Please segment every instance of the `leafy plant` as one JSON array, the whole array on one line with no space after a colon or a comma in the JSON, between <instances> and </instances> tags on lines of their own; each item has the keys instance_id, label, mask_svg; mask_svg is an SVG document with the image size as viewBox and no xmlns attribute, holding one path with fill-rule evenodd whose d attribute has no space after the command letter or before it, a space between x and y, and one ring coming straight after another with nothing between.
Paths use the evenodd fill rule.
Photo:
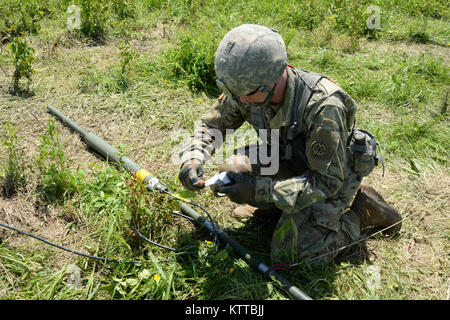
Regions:
<instances>
[{"instance_id":1,"label":"leafy plant","mask_svg":"<svg viewBox=\"0 0 450 320\"><path fill-rule=\"evenodd\" d=\"M45 6L38 1L34 0L4 0L0 5L0 16L2 16L0 23L0 34L5 35L12 38L23 33L33 34L37 34L40 29L40 23L45 13Z\"/></svg>"},{"instance_id":2,"label":"leafy plant","mask_svg":"<svg viewBox=\"0 0 450 320\"><path fill-rule=\"evenodd\" d=\"M29 86L31 81L31 76L34 71L32 65L35 59L33 55L34 53L34 49L28 46L27 40L23 37L14 37L10 43L10 53L13 59L15 70L13 76L13 92L19 92L19 80L24 77L28 79L28 84L27 91L29 90Z\"/></svg>"},{"instance_id":3,"label":"leafy plant","mask_svg":"<svg viewBox=\"0 0 450 320\"><path fill-rule=\"evenodd\" d=\"M114 12L120 20L121 20L132 17L135 15L135 9L133 1L127 0L113 0L112 3L112 7Z\"/></svg>"},{"instance_id":4,"label":"leafy plant","mask_svg":"<svg viewBox=\"0 0 450 320\"><path fill-rule=\"evenodd\" d=\"M131 215L130 219L139 232L156 242L160 242L167 245L171 238L169 234L173 235L175 234L167 232L172 228L173 217L170 211L175 210L175 205L170 202L164 195L155 195L148 192L143 184L137 182L133 179L130 179L127 183L128 188L127 189L126 204L127 212ZM133 235L131 239L135 239L136 235Z\"/></svg>"},{"instance_id":5,"label":"leafy plant","mask_svg":"<svg viewBox=\"0 0 450 320\"><path fill-rule=\"evenodd\" d=\"M65 145L59 140L58 131L54 126L53 121L50 121L47 129L47 133L41 137L41 142L39 147L40 151L36 164L39 169L40 179L39 189L43 200L50 202L62 203L73 195L76 191L80 181L82 178L82 173L80 170L73 172L70 168L70 164L65 155Z\"/></svg>"},{"instance_id":6,"label":"leafy plant","mask_svg":"<svg viewBox=\"0 0 450 320\"><path fill-rule=\"evenodd\" d=\"M108 8L107 2L104 0L78 0L81 8L81 24L80 31L82 35L86 37L95 41L103 40L106 34L106 30L108 18L107 10Z\"/></svg>"},{"instance_id":7,"label":"leafy plant","mask_svg":"<svg viewBox=\"0 0 450 320\"><path fill-rule=\"evenodd\" d=\"M322 1L306 0L299 2L290 2L287 7L289 9L282 13L284 14L287 22L290 27L303 28L311 31L320 25L326 15L328 7L328 3Z\"/></svg>"},{"instance_id":8,"label":"leafy plant","mask_svg":"<svg viewBox=\"0 0 450 320\"><path fill-rule=\"evenodd\" d=\"M170 1L168 0L145 0L144 3L148 9L150 11L154 11L160 9Z\"/></svg>"},{"instance_id":9,"label":"leafy plant","mask_svg":"<svg viewBox=\"0 0 450 320\"><path fill-rule=\"evenodd\" d=\"M127 74L130 68L130 62L134 59L136 55L136 51L132 49L128 43L122 41L119 44L120 56L120 60L119 64L120 66L120 72L117 76L117 83L122 92L126 90L130 86L130 82L127 76Z\"/></svg>"},{"instance_id":10,"label":"leafy plant","mask_svg":"<svg viewBox=\"0 0 450 320\"><path fill-rule=\"evenodd\" d=\"M132 60L136 57L136 51L132 49L128 43L124 42L119 42L120 58L120 63L121 71L122 75L125 74L125 71L130 68L130 64Z\"/></svg>"},{"instance_id":11,"label":"leafy plant","mask_svg":"<svg viewBox=\"0 0 450 320\"><path fill-rule=\"evenodd\" d=\"M17 136L17 130L9 122L3 126L7 133L7 139L1 141L1 145L5 146L8 153L8 159L5 168L4 181L2 187L3 194L7 197L11 197L16 193L19 188L24 187L26 182L25 178L24 155L23 151L18 149L19 140Z\"/></svg>"}]
</instances>

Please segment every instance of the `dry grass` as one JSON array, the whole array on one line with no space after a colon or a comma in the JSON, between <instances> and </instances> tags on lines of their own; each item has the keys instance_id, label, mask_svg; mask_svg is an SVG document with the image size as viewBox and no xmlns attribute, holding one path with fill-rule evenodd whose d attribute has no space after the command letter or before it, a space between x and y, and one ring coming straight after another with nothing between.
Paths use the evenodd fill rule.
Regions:
<instances>
[{"instance_id":1,"label":"dry grass","mask_svg":"<svg viewBox=\"0 0 450 320\"><path fill-rule=\"evenodd\" d=\"M445 270L449 270L449 262L447 253L449 249L448 236L450 232L449 218L450 178L445 167L438 167L436 171L426 171L419 177L411 177L411 175L399 174L387 169L385 178L380 178L381 174L380 170L371 176L365 183L370 184L384 196L387 202L394 206L401 214L404 220L400 236L394 241L385 241L369 240L368 247L375 255L373 263L382 267L382 279L390 279L393 273L397 274L397 282L391 282L384 280L384 285L397 291L400 296L408 297L408 299L448 299L449 275Z\"/></svg>"}]
</instances>

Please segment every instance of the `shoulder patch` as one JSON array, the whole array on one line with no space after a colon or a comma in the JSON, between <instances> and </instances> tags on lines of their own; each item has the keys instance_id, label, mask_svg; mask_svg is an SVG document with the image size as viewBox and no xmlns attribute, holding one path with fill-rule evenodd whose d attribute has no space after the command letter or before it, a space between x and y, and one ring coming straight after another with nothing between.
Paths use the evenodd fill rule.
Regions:
<instances>
[{"instance_id":1,"label":"shoulder patch","mask_svg":"<svg viewBox=\"0 0 450 320\"><path fill-rule=\"evenodd\" d=\"M317 157L322 157L327 154L328 148L326 143L319 141L314 141L311 146L312 153Z\"/></svg>"},{"instance_id":2,"label":"shoulder patch","mask_svg":"<svg viewBox=\"0 0 450 320\"><path fill-rule=\"evenodd\" d=\"M311 169L323 174L327 169L331 162L339 144L339 135L337 125L334 121L326 119L322 122L320 126L313 130L306 144L306 153Z\"/></svg>"}]
</instances>

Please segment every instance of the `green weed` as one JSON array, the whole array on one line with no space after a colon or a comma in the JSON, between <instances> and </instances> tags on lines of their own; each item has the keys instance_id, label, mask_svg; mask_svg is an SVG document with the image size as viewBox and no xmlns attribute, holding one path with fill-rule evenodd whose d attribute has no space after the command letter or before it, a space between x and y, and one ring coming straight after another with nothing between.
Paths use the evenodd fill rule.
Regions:
<instances>
[{"instance_id":1,"label":"green weed","mask_svg":"<svg viewBox=\"0 0 450 320\"><path fill-rule=\"evenodd\" d=\"M78 83L78 87L82 92L93 93L100 95L107 93L116 93L123 92L123 88L127 88L128 83L124 81L124 78L120 72L120 69L116 67L113 69L106 72L100 72L90 71L82 77Z\"/></svg>"},{"instance_id":2,"label":"green weed","mask_svg":"<svg viewBox=\"0 0 450 320\"><path fill-rule=\"evenodd\" d=\"M200 32L195 34L189 33L181 36L177 47L170 49L165 55L168 67L174 76L182 78L191 89L216 92L217 90L215 79L214 61L216 48L216 44L211 39L211 35L207 32Z\"/></svg>"},{"instance_id":3,"label":"green weed","mask_svg":"<svg viewBox=\"0 0 450 320\"><path fill-rule=\"evenodd\" d=\"M427 20L422 18L422 22L418 25L420 26L411 26L409 29L409 37L411 41L418 43L432 43L431 37L430 36L427 31Z\"/></svg>"},{"instance_id":4,"label":"green weed","mask_svg":"<svg viewBox=\"0 0 450 320\"><path fill-rule=\"evenodd\" d=\"M10 38L13 38L21 34L37 34L40 29L40 23L42 19L47 11L44 5L35 0L4 0L0 6L0 15L2 18L0 21L0 35L6 35Z\"/></svg>"},{"instance_id":5,"label":"green weed","mask_svg":"<svg viewBox=\"0 0 450 320\"><path fill-rule=\"evenodd\" d=\"M145 6L146 6L148 10L152 11L160 9L170 1L168 0L144 0L143 2Z\"/></svg>"},{"instance_id":6,"label":"green weed","mask_svg":"<svg viewBox=\"0 0 450 320\"><path fill-rule=\"evenodd\" d=\"M26 178L24 160L25 156L23 150L19 148L19 144L20 140L17 136L17 129L13 127L9 122L3 126L7 134L7 138L1 141L1 145L5 147L8 155L7 163L4 167L4 174L2 183L2 187L3 195L9 198L15 194L19 190L24 187L26 182Z\"/></svg>"},{"instance_id":7,"label":"green weed","mask_svg":"<svg viewBox=\"0 0 450 320\"><path fill-rule=\"evenodd\" d=\"M408 0L410 1L402 0L397 0L395 1L383 1L384 4L394 7L411 16L422 16L430 18L441 19L448 18L449 12L448 2L440 0L436 1Z\"/></svg>"},{"instance_id":8,"label":"green weed","mask_svg":"<svg viewBox=\"0 0 450 320\"><path fill-rule=\"evenodd\" d=\"M169 231L174 227L174 218L171 212L176 209L175 204L170 201L166 196L149 193L149 192L142 183L136 183L134 179L127 182L126 211L131 223L135 226L137 230L151 240L166 245L173 244L176 239L172 238L173 234ZM131 239L137 240L134 234Z\"/></svg>"},{"instance_id":9,"label":"green weed","mask_svg":"<svg viewBox=\"0 0 450 320\"><path fill-rule=\"evenodd\" d=\"M310 31L318 27L321 22L325 19L329 6L328 1L316 1L309 0L300 2L290 1L287 8L285 15L290 18L286 21L290 27L299 28L304 28Z\"/></svg>"},{"instance_id":10,"label":"green weed","mask_svg":"<svg viewBox=\"0 0 450 320\"><path fill-rule=\"evenodd\" d=\"M136 9L134 5L134 2L129 0L113 0L112 3L112 8L114 12L120 20L124 20L125 19L134 17L136 13Z\"/></svg>"},{"instance_id":11,"label":"green weed","mask_svg":"<svg viewBox=\"0 0 450 320\"><path fill-rule=\"evenodd\" d=\"M60 204L70 198L77 190L79 183L82 178L82 171L78 170L74 172L70 168L70 162L66 157L65 145L59 139L58 130L54 126L53 121L49 121L46 134L41 137L41 141L39 147L40 152L36 162L36 166L39 172L39 187L40 195L43 200L51 203L54 202Z\"/></svg>"},{"instance_id":12,"label":"green weed","mask_svg":"<svg viewBox=\"0 0 450 320\"><path fill-rule=\"evenodd\" d=\"M81 9L81 20L80 33L85 37L91 39L95 41L102 41L106 35L108 18L109 18L107 10L108 8L106 0L79 0L78 3Z\"/></svg>"},{"instance_id":13,"label":"green weed","mask_svg":"<svg viewBox=\"0 0 450 320\"><path fill-rule=\"evenodd\" d=\"M120 54L119 52L120 59L120 63L121 72L120 74L118 83L119 87L121 87L123 91L127 89L128 88L130 84L130 80L128 78L127 74L130 68L130 65L133 59L135 59L136 55L137 55L136 51L132 49L128 43L120 42L119 45Z\"/></svg>"},{"instance_id":14,"label":"green weed","mask_svg":"<svg viewBox=\"0 0 450 320\"><path fill-rule=\"evenodd\" d=\"M35 59L33 53L34 55L34 49L28 46L27 40L23 37L14 37L10 43L10 54L13 60L15 68L13 75L13 93L19 92L19 80L24 77L28 80L27 91L29 91L29 87L31 82L31 76L35 71L32 66Z\"/></svg>"},{"instance_id":15,"label":"green weed","mask_svg":"<svg viewBox=\"0 0 450 320\"><path fill-rule=\"evenodd\" d=\"M131 61L135 58L136 54L136 51L131 48L129 44L123 42L119 42L120 57L120 61L121 73L124 75L128 68L129 71Z\"/></svg>"},{"instance_id":16,"label":"green weed","mask_svg":"<svg viewBox=\"0 0 450 320\"><path fill-rule=\"evenodd\" d=\"M412 159L422 159L427 158L438 162L445 163L448 161L448 153L450 142L448 137L449 131L446 127L442 117L438 117L433 119L423 119L406 117L390 124L385 130L380 131L384 141L384 147L387 152L395 154L400 157L409 161Z\"/></svg>"},{"instance_id":17,"label":"green weed","mask_svg":"<svg viewBox=\"0 0 450 320\"><path fill-rule=\"evenodd\" d=\"M109 93L123 93L130 87L131 83L129 75L133 60L136 58L137 54L135 50L131 48L131 46L125 42L120 41L118 45L119 51L119 63L115 66L113 66L104 72L92 71L88 71L88 73L81 78L78 84L78 88L85 92L95 92L99 95Z\"/></svg>"}]
</instances>

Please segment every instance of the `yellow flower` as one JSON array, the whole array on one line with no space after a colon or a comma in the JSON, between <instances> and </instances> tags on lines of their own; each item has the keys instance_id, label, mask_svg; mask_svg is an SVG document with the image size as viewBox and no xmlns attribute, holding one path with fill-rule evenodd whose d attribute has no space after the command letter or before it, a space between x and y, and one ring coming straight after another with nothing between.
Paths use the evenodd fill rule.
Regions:
<instances>
[{"instance_id":1,"label":"yellow flower","mask_svg":"<svg viewBox=\"0 0 450 320\"><path fill-rule=\"evenodd\" d=\"M168 80L166 79L164 79L164 81L166 84Z\"/></svg>"},{"instance_id":2,"label":"yellow flower","mask_svg":"<svg viewBox=\"0 0 450 320\"><path fill-rule=\"evenodd\" d=\"M160 281L161 277L159 274L155 274L157 275L154 275L153 279L157 282Z\"/></svg>"},{"instance_id":3,"label":"yellow flower","mask_svg":"<svg viewBox=\"0 0 450 320\"><path fill-rule=\"evenodd\" d=\"M234 268L231 267L229 270L229 274L230 273L234 272Z\"/></svg>"},{"instance_id":4,"label":"yellow flower","mask_svg":"<svg viewBox=\"0 0 450 320\"><path fill-rule=\"evenodd\" d=\"M199 103L203 103L203 99L201 98L199 98Z\"/></svg>"},{"instance_id":5,"label":"yellow flower","mask_svg":"<svg viewBox=\"0 0 450 320\"><path fill-rule=\"evenodd\" d=\"M206 243L205 241L206 245L211 246L214 244L210 241L206 241Z\"/></svg>"}]
</instances>

